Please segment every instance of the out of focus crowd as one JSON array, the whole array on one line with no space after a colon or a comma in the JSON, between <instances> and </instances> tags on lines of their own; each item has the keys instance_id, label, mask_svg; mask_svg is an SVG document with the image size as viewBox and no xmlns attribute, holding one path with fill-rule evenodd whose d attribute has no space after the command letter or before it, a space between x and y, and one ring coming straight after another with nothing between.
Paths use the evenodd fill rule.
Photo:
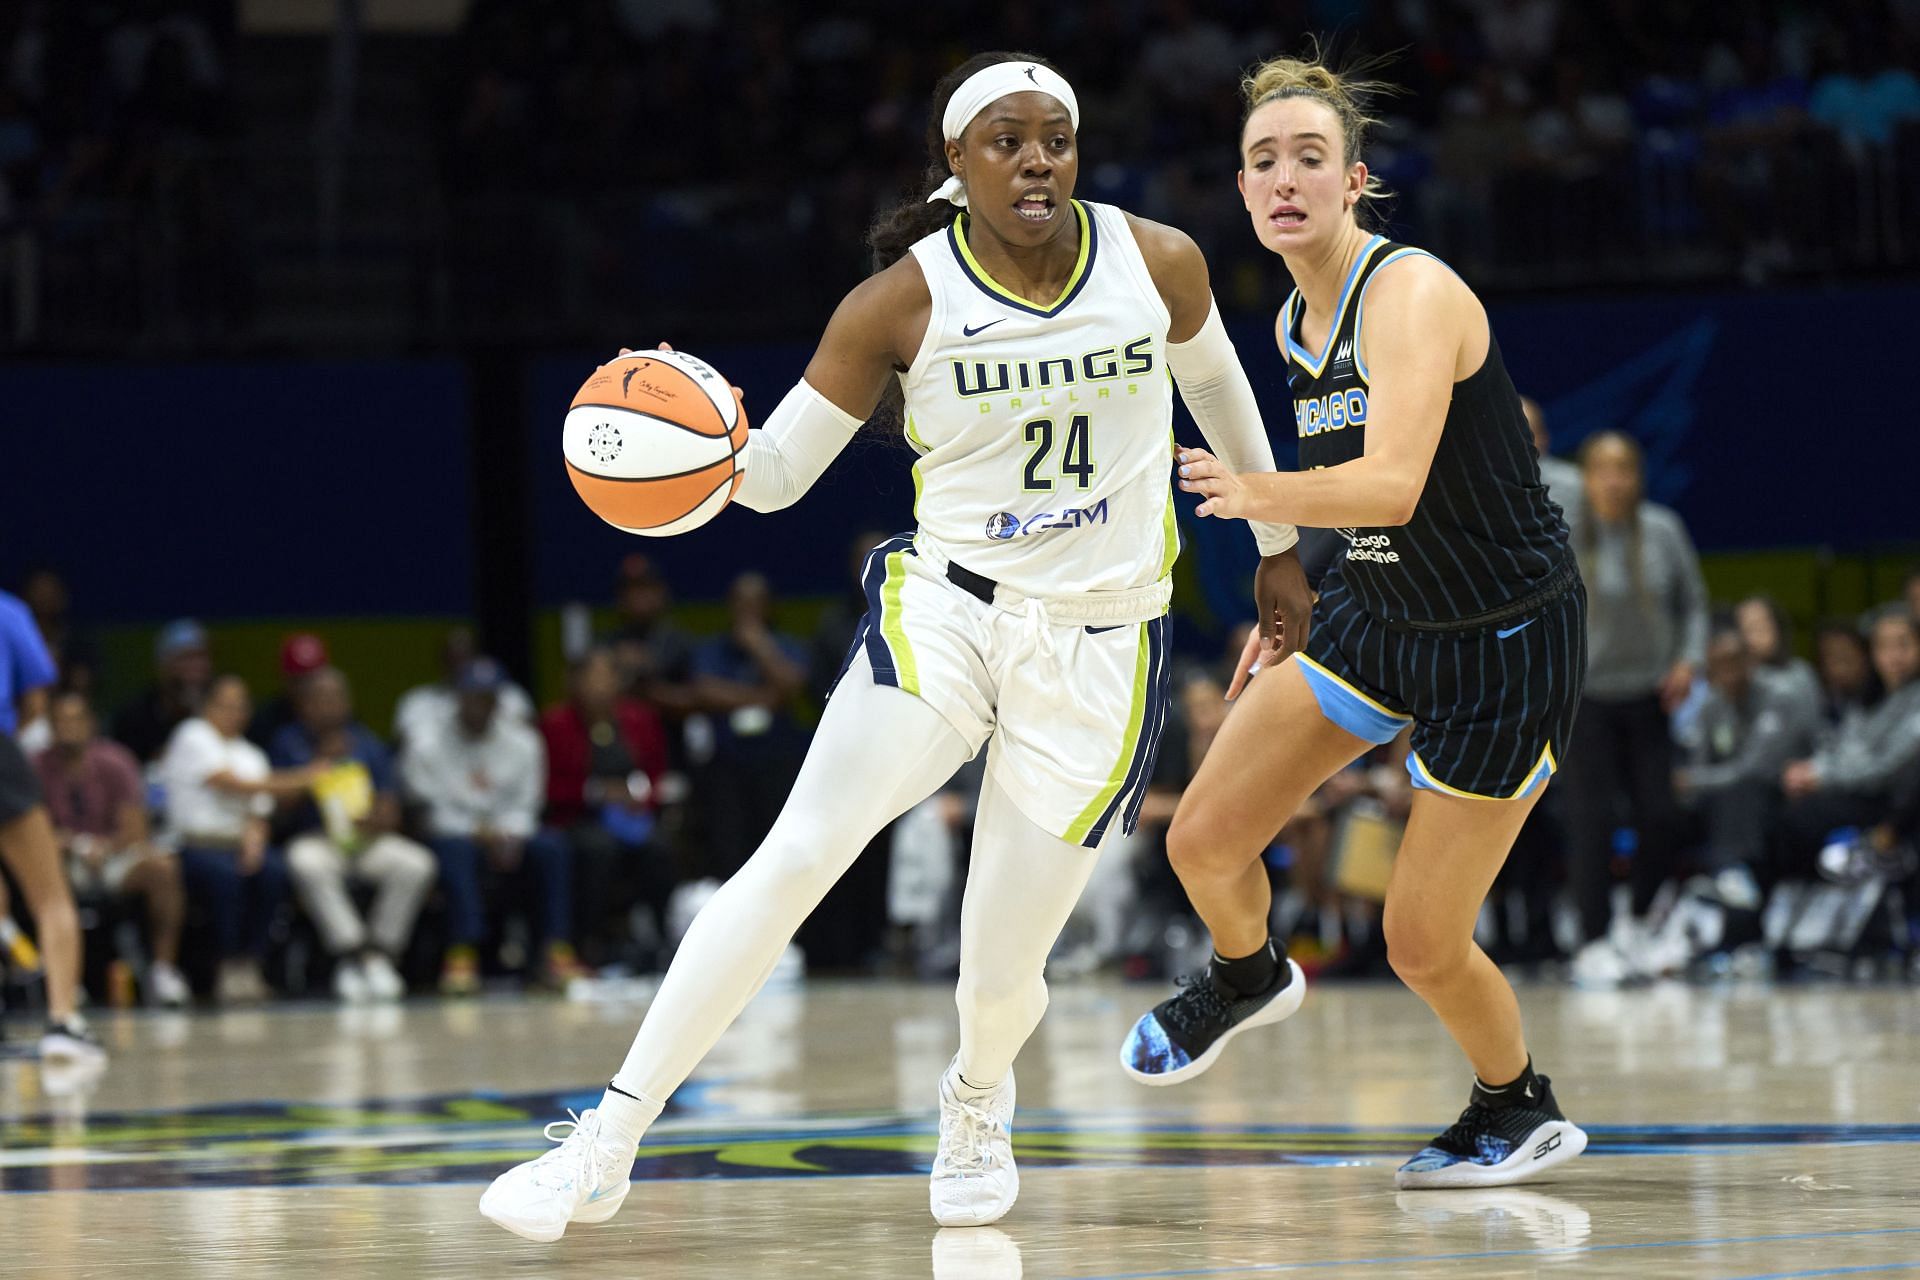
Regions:
<instances>
[{"instance_id":1,"label":"out of focus crowd","mask_svg":"<svg viewBox=\"0 0 1920 1280\"><path fill-rule=\"evenodd\" d=\"M1228 309L1272 305L1286 284L1249 232L1233 190L1240 72L1321 33L1337 59L1383 57L1371 169L1397 194L1392 226L1496 292L1668 281L1760 281L1910 269L1920 257L1920 8L1910 0L1765 1L1733 7L1559 0L1107 0L1065 5L901 6L861 0L816 9L757 0L473 0L455 26L397 37L365 25L300 36L246 21L232 0L24 0L0 7L0 244L10 334L22 346L144 341L157 345L245 347L323 334L337 342L605 335L637 317L712 338L810 331L866 265L864 228L922 177L929 90L952 65L987 48L1030 50L1055 60L1077 86L1082 108L1080 191L1189 230L1207 252Z\"/></svg>"},{"instance_id":2,"label":"out of focus crowd","mask_svg":"<svg viewBox=\"0 0 1920 1280\"><path fill-rule=\"evenodd\" d=\"M45 687L22 698L19 722L89 934L89 986L112 999L256 1001L272 991L377 1001L422 988L460 996L497 981L565 989L577 979L657 969L708 892L743 863L772 825L866 606L859 569L877 534L852 546L846 589L803 638L778 631L770 583L750 572L732 583L718 634L690 635L659 571L638 553L620 562L607 625L575 634L566 688L544 708L459 626L445 634L439 680L408 691L378 727L356 717L352 680L317 633L285 637L278 687L257 689L220 669L208 630L189 618L166 624L155 638L151 684L116 707L96 706L101 660L55 572L35 572L20 593L53 664ZM1575 462L1550 456L1545 424L1529 401L1549 492L1565 511L1590 598L1588 679L1572 742L1485 909L1481 942L1497 957L1604 985L1670 975L1904 967L1911 956L1920 802L1920 570L1898 598L1859 617L1797 621L1764 594L1713 606L1680 516L1645 499L1644 456L1624 434L1590 436ZM1394 741L1334 776L1270 843L1276 928L1304 965L1360 975L1386 973L1378 915L1411 799L1404 741ZM1187 965L1206 942L1164 857L1163 833L1225 716L1238 634L1220 663L1182 666L1138 832L1109 851L1055 957L1055 969L1155 974ZM958 917L980 762L882 833L798 939L809 969L941 973L957 964Z\"/></svg>"}]
</instances>

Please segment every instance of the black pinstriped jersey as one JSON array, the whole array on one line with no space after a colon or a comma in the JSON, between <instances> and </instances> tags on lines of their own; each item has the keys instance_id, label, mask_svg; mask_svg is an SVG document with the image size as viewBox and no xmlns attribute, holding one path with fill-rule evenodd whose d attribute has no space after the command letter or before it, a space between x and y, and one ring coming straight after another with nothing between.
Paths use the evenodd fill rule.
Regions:
<instances>
[{"instance_id":1,"label":"black pinstriped jersey","mask_svg":"<svg viewBox=\"0 0 1920 1280\"><path fill-rule=\"evenodd\" d=\"M1482 614L1530 593L1559 569L1567 557L1567 529L1560 509L1548 499L1521 406L1495 340L1479 370L1454 385L1452 399L1425 488L1407 525L1340 529L1348 544L1342 574L1357 600L1368 612L1385 620L1442 623ZM1364 453L1369 379L1358 341L1368 280L1382 265L1419 250L1375 236L1364 248L1344 283L1324 349L1309 353L1300 342L1302 303L1296 290L1282 310L1301 468L1321 468L1357 459Z\"/></svg>"}]
</instances>

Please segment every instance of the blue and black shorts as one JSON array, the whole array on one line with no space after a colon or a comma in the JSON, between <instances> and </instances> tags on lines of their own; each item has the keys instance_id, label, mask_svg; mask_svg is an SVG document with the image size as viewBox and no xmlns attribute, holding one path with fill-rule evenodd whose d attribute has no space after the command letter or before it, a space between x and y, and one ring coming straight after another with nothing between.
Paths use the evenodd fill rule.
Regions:
<instances>
[{"instance_id":1,"label":"blue and black shorts","mask_svg":"<svg viewBox=\"0 0 1920 1280\"><path fill-rule=\"evenodd\" d=\"M1569 739L1582 688L1586 662L1585 589L1571 560L1529 596L1479 617L1446 624L1389 623L1365 611L1348 590L1338 566L1324 577L1308 643L1298 661L1325 717L1368 742L1385 743L1412 726L1408 767L1415 787L1475 799L1515 799L1531 794L1552 776Z\"/></svg>"},{"instance_id":2,"label":"blue and black shorts","mask_svg":"<svg viewBox=\"0 0 1920 1280\"><path fill-rule=\"evenodd\" d=\"M36 775L16 741L4 731L0 731L0 826L10 823L41 803L42 799Z\"/></svg>"}]
</instances>

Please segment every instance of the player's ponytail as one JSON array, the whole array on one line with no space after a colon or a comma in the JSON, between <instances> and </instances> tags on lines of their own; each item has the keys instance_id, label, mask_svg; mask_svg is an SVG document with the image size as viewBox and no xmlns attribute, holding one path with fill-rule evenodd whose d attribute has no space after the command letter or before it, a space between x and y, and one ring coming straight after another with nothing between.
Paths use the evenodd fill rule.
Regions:
<instances>
[{"instance_id":1,"label":"player's ponytail","mask_svg":"<svg viewBox=\"0 0 1920 1280\"><path fill-rule=\"evenodd\" d=\"M1368 112L1374 100L1398 92L1397 87L1387 82L1365 78L1386 60L1381 59L1359 62L1338 70L1329 66L1317 46L1300 58L1282 56L1267 60L1243 75L1241 89L1244 106L1241 122L1242 138L1248 120L1262 105L1298 96L1321 102L1333 111L1343 136L1343 163L1349 167L1363 159L1369 131L1382 122ZM1386 202L1392 194L1369 172L1355 211L1357 217L1366 217L1372 206Z\"/></svg>"},{"instance_id":2,"label":"player's ponytail","mask_svg":"<svg viewBox=\"0 0 1920 1280\"><path fill-rule=\"evenodd\" d=\"M922 177L899 203L877 216L867 233L874 271L883 270L905 255L912 244L950 224L960 210L945 199L928 202L927 196L952 176L946 157L943 120L949 100L962 83L983 68L1007 61L1031 62L1052 68L1048 60L1029 53L998 51L979 54L958 65L934 85L927 131L930 164Z\"/></svg>"}]
</instances>

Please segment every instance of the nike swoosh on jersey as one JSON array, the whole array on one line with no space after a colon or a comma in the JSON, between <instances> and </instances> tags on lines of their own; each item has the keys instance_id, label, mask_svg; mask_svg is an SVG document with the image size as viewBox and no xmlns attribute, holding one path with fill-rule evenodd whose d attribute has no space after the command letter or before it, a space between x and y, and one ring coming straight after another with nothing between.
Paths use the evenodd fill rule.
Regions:
<instances>
[{"instance_id":1,"label":"nike swoosh on jersey","mask_svg":"<svg viewBox=\"0 0 1920 1280\"><path fill-rule=\"evenodd\" d=\"M1505 639L1514 635L1531 625L1538 619L1528 619L1527 621L1511 628L1501 629L1496 631L1497 638Z\"/></svg>"},{"instance_id":2,"label":"nike swoosh on jersey","mask_svg":"<svg viewBox=\"0 0 1920 1280\"><path fill-rule=\"evenodd\" d=\"M964 337L971 337L1003 321L1005 316L976 327L963 325L962 333Z\"/></svg>"}]
</instances>

